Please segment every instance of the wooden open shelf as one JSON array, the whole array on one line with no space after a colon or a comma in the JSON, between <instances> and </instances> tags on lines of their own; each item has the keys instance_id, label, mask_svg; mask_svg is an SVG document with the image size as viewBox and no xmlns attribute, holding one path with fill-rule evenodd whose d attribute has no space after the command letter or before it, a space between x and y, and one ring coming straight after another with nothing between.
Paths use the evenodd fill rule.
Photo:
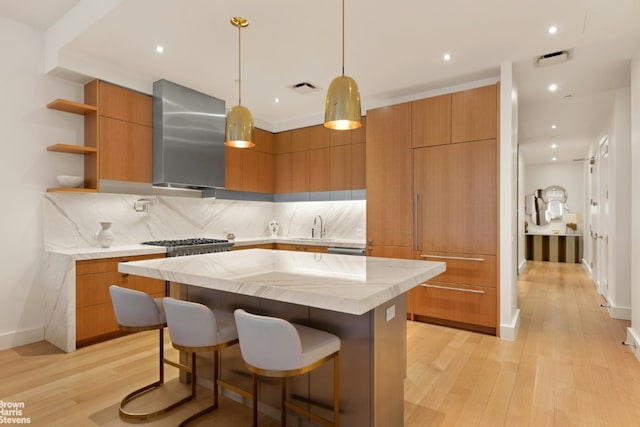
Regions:
<instances>
[{"instance_id":1,"label":"wooden open shelf","mask_svg":"<svg viewBox=\"0 0 640 427\"><path fill-rule=\"evenodd\" d=\"M47 105L47 108L53 109L57 110L76 114L85 115L91 112L97 112L97 107L95 106L76 102L58 98Z\"/></svg>"},{"instance_id":2,"label":"wooden open shelf","mask_svg":"<svg viewBox=\"0 0 640 427\"><path fill-rule=\"evenodd\" d=\"M73 188L61 187L57 187L55 188L49 188L48 187L47 192L66 192L79 193L94 192L98 192L98 190L94 188Z\"/></svg>"},{"instance_id":3,"label":"wooden open shelf","mask_svg":"<svg viewBox=\"0 0 640 427\"><path fill-rule=\"evenodd\" d=\"M82 146L67 144L63 144L55 144L47 147L47 151L59 152L75 154L86 154L97 153L97 148L95 147Z\"/></svg>"}]
</instances>

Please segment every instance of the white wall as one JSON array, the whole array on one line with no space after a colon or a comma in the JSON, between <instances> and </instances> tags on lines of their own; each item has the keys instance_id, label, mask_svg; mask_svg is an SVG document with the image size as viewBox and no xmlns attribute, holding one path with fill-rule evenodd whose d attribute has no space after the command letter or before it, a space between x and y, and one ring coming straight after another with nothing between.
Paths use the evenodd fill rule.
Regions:
<instances>
[{"instance_id":1,"label":"white wall","mask_svg":"<svg viewBox=\"0 0 640 427\"><path fill-rule=\"evenodd\" d=\"M630 256L631 242L629 232L631 225L631 131L630 126L631 110L630 88L615 90L615 100L611 124L609 130L609 165L608 169L609 191L609 215L607 235L608 239L608 288L605 296L607 299L611 316L620 319L631 320L631 297Z\"/></svg>"},{"instance_id":2,"label":"white wall","mask_svg":"<svg viewBox=\"0 0 640 427\"><path fill-rule=\"evenodd\" d=\"M518 229L517 212L517 171L518 103L517 88L513 76L512 63L501 63L500 88L500 168L499 172L500 190L499 222L500 231L499 250L500 258L499 273L500 295L500 337L509 340L516 340L519 327L520 312L517 305L517 271L518 267L517 242Z\"/></svg>"},{"instance_id":3,"label":"white wall","mask_svg":"<svg viewBox=\"0 0 640 427\"><path fill-rule=\"evenodd\" d=\"M46 146L57 143L83 144L83 117L46 109L47 103L59 97L82 101L83 86L43 74L44 62L43 33L0 16L0 50L2 54L2 65L0 69L0 92L4 101L0 105L0 192L3 207L0 212L2 243L0 247L0 266L2 273L0 284L0 349L43 339L42 290L37 274L42 260L43 235L42 224L42 196L47 187L55 186L55 176L61 174L82 175L82 157L46 151Z\"/></svg>"},{"instance_id":4,"label":"white wall","mask_svg":"<svg viewBox=\"0 0 640 427\"><path fill-rule=\"evenodd\" d=\"M631 181L632 194L631 197L631 206L632 218L637 219L631 223L631 242L635 242L631 245L631 296L632 316L631 326L628 331L628 340L633 341L636 345L635 350L636 354L640 359L640 243L640 224L637 220L640 216L640 172L640 49L635 55L632 61L631 70L631 162L632 166Z\"/></svg>"},{"instance_id":5,"label":"white wall","mask_svg":"<svg viewBox=\"0 0 640 427\"><path fill-rule=\"evenodd\" d=\"M530 222L525 213L525 186L526 166L522 156L519 152L518 157L518 215L518 230L517 234L518 238L518 273L520 273L524 268L526 264L525 253L525 247L526 241L524 230L524 225L525 221Z\"/></svg>"}]
</instances>

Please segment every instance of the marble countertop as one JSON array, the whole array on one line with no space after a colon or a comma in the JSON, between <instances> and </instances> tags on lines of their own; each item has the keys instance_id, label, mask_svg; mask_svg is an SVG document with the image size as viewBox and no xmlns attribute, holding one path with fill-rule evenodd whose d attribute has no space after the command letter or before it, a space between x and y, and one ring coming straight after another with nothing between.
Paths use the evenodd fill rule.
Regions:
<instances>
[{"instance_id":1,"label":"marble countertop","mask_svg":"<svg viewBox=\"0 0 640 427\"><path fill-rule=\"evenodd\" d=\"M238 251L120 263L118 268L120 272L182 283L205 288L224 291L357 315L361 315L445 271L446 266L444 262L421 261L301 252L258 249Z\"/></svg>"},{"instance_id":2,"label":"marble countertop","mask_svg":"<svg viewBox=\"0 0 640 427\"><path fill-rule=\"evenodd\" d=\"M83 248L51 249L47 250L48 252L65 255L69 256L76 260L86 260L116 257L166 253L166 248L162 247L138 244L115 246L108 248ZM289 238L285 237L279 238L259 238L252 238L238 239L234 241L235 245L239 247L252 245L263 244L281 243L288 244L302 244L310 246L323 246L365 248L364 241L357 241L340 239L320 238Z\"/></svg>"}]
</instances>

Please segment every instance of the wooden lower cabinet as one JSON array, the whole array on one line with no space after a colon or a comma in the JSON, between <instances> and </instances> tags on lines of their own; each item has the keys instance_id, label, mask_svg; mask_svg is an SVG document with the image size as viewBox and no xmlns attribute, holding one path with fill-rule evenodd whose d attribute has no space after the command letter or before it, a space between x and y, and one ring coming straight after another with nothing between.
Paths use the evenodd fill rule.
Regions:
<instances>
[{"instance_id":1,"label":"wooden lower cabinet","mask_svg":"<svg viewBox=\"0 0 640 427\"><path fill-rule=\"evenodd\" d=\"M234 250L257 249L276 249L276 244L272 243L267 243L269 244L258 244L254 245L238 246L234 246L233 249Z\"/></svg>"},{"instance_id":2,"label":"wooden lower cabinet","mask_svg":"<svg viewBox=\"0 0 640 427\"><path fill-rule=\"evenodd\" d=\"M497 318L497 300L495 287L472 286L433 281L429 281L413 289L411 293L414 319L427 321L434 323L474 330L487 333L495 334Z\"/></svg>"},{"instance_id":3,"label":"wooden lower cabinet","mask_svg":"<svg viewBox=\"0 0 640 427\"><path fill-rule=\"evenodd\" d=\"M286 244L278 243L275 248L279 250L300 251L320 253L328 253L328 247L324 246L307 245L297 244Z\"/></svg>"},{"instance_id":4,"label":"wooden lower cabinet","mask_svg":"<svg viewBox=\"0 0 640 427\"><path fill-rule=\"evenodd\" d=\"M165 297L165 281L119 273L116 268L119 262L136 261L165 257L161 254L140 256L120 257L81 261L76 261L76 339L77 347L108 339L121 334L117 325L108 289L112 285L117 285L141 291L149 294L154 298Z\"/></svg>"}]
</instances>

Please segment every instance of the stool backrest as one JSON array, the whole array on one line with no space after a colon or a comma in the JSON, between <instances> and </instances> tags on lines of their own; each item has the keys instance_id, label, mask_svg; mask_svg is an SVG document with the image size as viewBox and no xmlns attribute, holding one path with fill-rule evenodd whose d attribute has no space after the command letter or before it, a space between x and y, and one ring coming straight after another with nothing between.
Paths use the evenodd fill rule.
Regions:
<instances>
[{"instance_id":1,"label":"stool backrest","mask_svg":"<svg viewBox=\"0 0 640 427\"><path fill-rule=\"evenodd\" d=\"M218 327L216 318L212 310L203 304L164 297L163 302L165 310L170 337L172 342L180 346L189 347L202 347L211 346L219 344L218 335Z\"/></svg>"},{"instance_id":2,"label":"stool backrest","mask_svg":"<svg viewBox=\"0 0 640 427\"><path fill-rule=\"evenodd\" d=\"M268 370L288 370L301 368L302 363L302 346L300 336L292 324L283 319L252 314L238 308L234 312L242 356L246 363L258 368Z\"/></svg>"},{"instance_id":3,"label":"stool backrest","mask_svg":"<svg viewBox=\"0 0 640 427\"><path fill-rule=\"evenodd\" d=\"M110 285L109 290L117 323L122 326L129 327L144 327L164 324L166 322L164 312L152 297L143 292L122 287L115 285Z\"/></svg>"}]
</instances>

